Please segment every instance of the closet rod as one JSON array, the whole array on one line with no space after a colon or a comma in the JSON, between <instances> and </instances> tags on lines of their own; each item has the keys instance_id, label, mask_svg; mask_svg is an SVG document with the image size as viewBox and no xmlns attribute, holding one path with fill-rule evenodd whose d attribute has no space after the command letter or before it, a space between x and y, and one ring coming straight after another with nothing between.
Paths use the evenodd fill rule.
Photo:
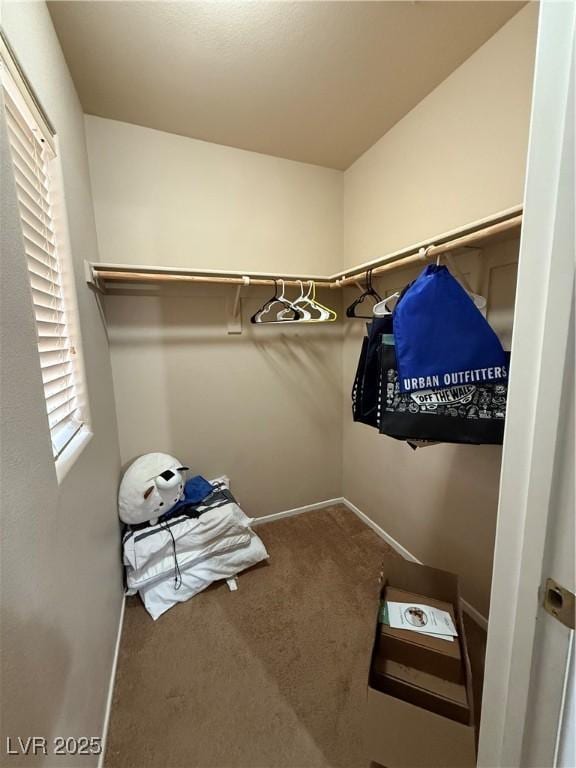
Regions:
<instances>
[{"instance_id":1,"label":"closet rod","mask_svg":"<svg viewBox=\"0 0 576 768\"><path fill-rule=\"evenodd\" d=\"M354 284L366 276L367 272L371 269L373 277L393 269L409 267L417 264L421 264L427 260L452 251L477 244L488 238L522 226L522 214L517 216L489 225L470 233L438 245L432 245L420 249L416 252L410 255L384 263L375 262L375 266L339 279L332 283L332 287L343 287Z\"/></svg>"},{"instance_id":2,"label":"closet rod","mask_svg":"<svg viewBox=\"0 0 576 768\"><path fill-rule=\"evenodd\" d=\"M240 277L234 277L199 275L168 273L170 274L139 272L111 271L95 268L94 272L99 281L110 282L154 283L171 282L184 282L218 284L237 285L273 285L281 280L287 286L299 286L300 284L297 279L272 278L253 278L247 274L248 281ZM331 287L332 283L325 278L317 278L313 280L318 287ZM302 278L300 282L306 282L312 278Z\"/></svg>"}]
</instances>

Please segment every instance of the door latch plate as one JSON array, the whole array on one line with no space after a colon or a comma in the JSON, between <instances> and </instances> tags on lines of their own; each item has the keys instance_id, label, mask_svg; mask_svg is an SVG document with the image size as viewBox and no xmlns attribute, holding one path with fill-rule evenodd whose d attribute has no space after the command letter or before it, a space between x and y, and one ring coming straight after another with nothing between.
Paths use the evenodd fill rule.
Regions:
<instances>
[{"instance_id":1,"label":"door latch plate","mask_svg":"<svg viewBox=\"0 0 576 768\"><path fill-rule=\"evenodd\" d=\"M546 582L543 604L544 609L564 625L571 629L575 629L575 595L552 579L548 578Z\"/></svg>"}]
</instances>

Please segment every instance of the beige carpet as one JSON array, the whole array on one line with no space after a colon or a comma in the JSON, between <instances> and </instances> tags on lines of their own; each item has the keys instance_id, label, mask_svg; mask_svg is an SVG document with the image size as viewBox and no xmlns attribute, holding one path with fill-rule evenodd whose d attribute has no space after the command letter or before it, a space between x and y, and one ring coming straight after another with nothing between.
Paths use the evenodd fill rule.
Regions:
<instances>
[{"instance_id":1,"label":"beige carpet","mask_svg":"<svg viewBox=\"0 0 576 768\"><path fill-rule=\"evenodd\" d=\"M365 768L368 763L362 749L362 717L369 657L374 628L380 559L397 555L373 532L344 507L333 507L257 527L270 555L270 562L239 575L239 590L232 594L224 583L216 585L152 622L137 597L128 599L114 695L105 765L109 768L321 768L326 767ZM478 641L471 639L476 650L482 647L481 632ZM481 672L482 658L475 665Z\"/></svg>"}]
</instances>

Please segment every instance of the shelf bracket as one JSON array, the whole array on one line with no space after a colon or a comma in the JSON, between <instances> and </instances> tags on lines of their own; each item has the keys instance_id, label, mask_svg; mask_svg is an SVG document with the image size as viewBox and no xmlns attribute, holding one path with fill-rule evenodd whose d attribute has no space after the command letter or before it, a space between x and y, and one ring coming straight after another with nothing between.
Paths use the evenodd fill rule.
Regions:
<instances>
[{"instance_id":1,"label":"shelf bracket","mask_svg":"<svg viewBox=\"0 0 576 768\"><path fill-rule=\"evenodd\" d=\"M93 291L97 306L102 322L107 341L109 342L109 335L105 312L101 298L106 292L103 284L94 268L93 264L84 259L84 268L86 281L91 290Z\"/></svg>"},{"instance_id":2,"label":"shelf bracket","mask_svg":"<svg viewBox=\"0 0 576 768\"><path fill-rule=\"evenodd\" d=\"M241 334L243 329L242 326L242 302L241 291L244 286L250 285L250 279L247 275L242 277L243 282L237 286L234 296L228 298L228 315L227 330L228 334Z\"/></svg>"},{"instance_id":3,"label":"shelf bracket","mask_svg":"<svg viewBox=\"0 0 576 768\"><path fill-rule=\"evenodd\" d=\"M87 283L92 289L98 293L102 294L106 293L104 287L97 273L94 269L94 265L90 262L84 259L84 266L85 278Z\"/></svg>"}]
</instances>

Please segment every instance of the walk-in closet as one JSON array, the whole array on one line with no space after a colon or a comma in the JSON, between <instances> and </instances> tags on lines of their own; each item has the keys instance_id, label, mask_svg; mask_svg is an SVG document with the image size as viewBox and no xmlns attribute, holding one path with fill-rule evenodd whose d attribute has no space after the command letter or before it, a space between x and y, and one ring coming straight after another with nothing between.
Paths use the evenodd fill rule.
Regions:
<instances>
[{"instance_id":1,"label":"walk-in closet","mask_svg":"<svg viewBox=\"0 0 576 768\"><path fill-rule=\"evenodd\" d=\"M2 488L1 764L121 768L429 768L573 766L574 504L574 2L538 2L359 2L0 0L2 88L1 467Z\"/></svg>"}]
</instances>

